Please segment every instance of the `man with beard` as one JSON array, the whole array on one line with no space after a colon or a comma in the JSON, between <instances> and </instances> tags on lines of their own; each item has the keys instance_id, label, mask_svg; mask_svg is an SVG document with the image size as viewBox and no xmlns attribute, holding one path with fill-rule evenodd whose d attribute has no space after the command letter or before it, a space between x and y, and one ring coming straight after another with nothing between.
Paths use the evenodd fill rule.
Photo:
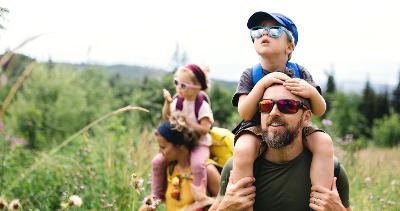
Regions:
<instances>
[{"instance_id":1,"label":"man with beard","mask_svg":"<svg viewBox=\"0 0 400 211\"><path fill-rule=\"evenodd\" d=\"M263 132L261 137L267 146L264 153L258 158L254 164L254 178L247 177L240 180L233 184L229 182L229 177L232 166L232 162L228 162L224 168L221 177L221 185L219 195L219 201L212 206L210 210L242 210L253 206L254 210L310 210L310 208L317 210L351 210L349 199L349 186L347 177L344 168L340 166L340 170L332 182L332 189L330 190L321 186L315 186L311 187L310 174L312 155L303 144L303 137L302 130L309 122L311 117L310 104L307 100L301 98L293 94L281 85L275 84L265 90L263 98L259 103L259 108L261 115L261 125Z\"/></svg>"}]
</instances>

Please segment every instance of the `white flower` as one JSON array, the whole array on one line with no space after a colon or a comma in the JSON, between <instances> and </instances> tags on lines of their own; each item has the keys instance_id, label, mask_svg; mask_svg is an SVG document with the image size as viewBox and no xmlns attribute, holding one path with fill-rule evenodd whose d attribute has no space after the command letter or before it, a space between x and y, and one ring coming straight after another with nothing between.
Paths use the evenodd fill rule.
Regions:
<instances>
[{"instance_id":1,"label":"white flower","mask_svg":"<svg viewBox=\"0 0 400 211\"><path fill-rule=\"evenodd\" d=\"M6 198L2 197L0 197L0 210L7 210L8 205L7 202Z\"/></svg>"},{"instance_id":2,"label":"white flower","mask_svg":"<svg viewBox=\"0 0 400 211\"><path fill-rule=\"evenodd\" d=\"M73 195L69 197L69 202L68 202L70 206L73 206L80 207L83 203L82 199L77 195Z\"/></svg>"},{"instance_id":3,"label":"white flower","mask_svg":"<svg viewBox=\"0 0 400 211\"><path fill-rule=\"evenodd\" d=\"M11 201L9 205L9 210L19 210L21 209L21 205L18 199L15 199Z\"/></svg>"}]
</instances>

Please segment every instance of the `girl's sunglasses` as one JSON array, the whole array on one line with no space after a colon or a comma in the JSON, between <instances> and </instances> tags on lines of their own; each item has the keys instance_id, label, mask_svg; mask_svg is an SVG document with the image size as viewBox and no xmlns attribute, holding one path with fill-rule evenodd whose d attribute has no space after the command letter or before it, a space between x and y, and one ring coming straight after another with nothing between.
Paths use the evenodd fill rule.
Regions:
<instances>
[{"instance_id":1,"label":"girl's sunglasses","mask_svg":"<svg viewBox=\"0 0 400 211\"><path fill-rule=\"evenodd\" d=\"M305 105L302 102L290 99L285 99L275 100L277 101L270 99L262 99L259 103L259 111L262 113L270 113L272 110L275 104L276 104L278 109L281 113L288 114L293 114L297 113L300 108L305 109L303 110L308 110L309 108Z\"/></svg>"},{"instance_id":2,"label":"girl's sunglasses","mask_svg":"<svg viewBox=\"0 0 400 211\"><path fill-rule=\"evenodd\" d=\"M293 38L292 39L292 35L285 27L279 26L257 26L250 29L250 34L252 38L253 39L257 39L262 37L265 31L267 32L269 37L273 38L277 38L281 37L283 33L286 33L288 36L289 41L292 42Z\"/></svg>"},{"instance_id":3,"label":"girl's sunglasses","mask_svg":"<svg viewBox=\"0 0 400 211\"><path fill-rule=\"evenodd\" d=\"M191 84L185 82L181 82L176 79L174 79L174 85L177 87L181 88L182 90L186 90L188 88L201 88L201 87L197 85Z\"/></svg>"}]
</instances>

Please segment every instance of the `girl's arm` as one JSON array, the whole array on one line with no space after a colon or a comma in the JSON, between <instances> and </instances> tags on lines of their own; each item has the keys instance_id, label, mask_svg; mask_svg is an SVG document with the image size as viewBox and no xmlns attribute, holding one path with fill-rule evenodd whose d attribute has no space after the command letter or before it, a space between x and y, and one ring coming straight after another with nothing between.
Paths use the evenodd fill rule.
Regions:
<instances>
[{"instance_id":1,"label":"girl's arm","mask_svg":"<svg viewBox=\"0 0 400 211\"><path fill-rule=\"evenodd\" d=\"M248 95L244 94L239 97L238 106L238 111L242 119L247 121L252 119L255 114L257 111L257 104L263 96L265 89L272 85L276 83L279 84L283 84L285 80L289 79L289 78L286 74L279 72L274 72L268 74L261 79L253 88Z\"/></svg>"},{"instance_id":2,"label":"girl's arm","mask_svg":"<svg viewBox=\"0 0 400 211\"><path fill-rule=\"evenodd\" d=\"M323 115L325 113L326 109L326 103L323 97L319 93L316 88L304 80L302 79L295 78L291 78L286 81L283 85L292 93L307 99L310 99L311 103L311 109L313 113L319 117Z\"/></svg>"},{"instance_id":3,"label":"girl's arm","mask_svg":"<svg viewBox=\"0 0 400 211\"><path fill-rule=\"evenodd\" d=\"M194 121L187 121L189 128L191 128L201 135L202 136L207 134L210 130L212 124L211 120L207 117L205 117L201 119L200 122Z\"/></svg>"},{"instance_id":4,"label":"girl's arm","mask_svg":"<svg viewBox=\"0 0 400 211\"><path fill-rule=\"evenodd\" d=\"M163 104L162 114L163 120L168 120L170 113L170 105L172 101L172 99L171 95L168 90L164 89L163 88L164 105Z\"/></svg>"}]
</instances>

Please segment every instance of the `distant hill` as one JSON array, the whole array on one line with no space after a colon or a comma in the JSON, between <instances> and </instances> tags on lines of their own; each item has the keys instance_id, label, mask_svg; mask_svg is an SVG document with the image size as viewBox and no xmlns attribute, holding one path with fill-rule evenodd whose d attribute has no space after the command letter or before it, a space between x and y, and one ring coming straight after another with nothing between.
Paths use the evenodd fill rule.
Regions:
<instances>
[{"instance_id":1,"label":"distant hill","mask_svg":"<svg viewBox=\"0 0 400 211\"><path fill-rule=\"evenodd\" d=\"M110 75L114 75L118 74L122 77L128 79L137 80L141 80L145 77L154 78L160 78L164 76L169 72L160 68L143 66L133 65L125 65L121 64L113 65L88 64L59 63L59 65L69 68L74 69L81 70L85 70L89 68L94 68L103 70ZM233 90L237 86L237 82L232 81L228 81L216 79L212 79L212 84L218 84L223 86L229 89L229 90Z\"/></svg>"}]
</instances>

